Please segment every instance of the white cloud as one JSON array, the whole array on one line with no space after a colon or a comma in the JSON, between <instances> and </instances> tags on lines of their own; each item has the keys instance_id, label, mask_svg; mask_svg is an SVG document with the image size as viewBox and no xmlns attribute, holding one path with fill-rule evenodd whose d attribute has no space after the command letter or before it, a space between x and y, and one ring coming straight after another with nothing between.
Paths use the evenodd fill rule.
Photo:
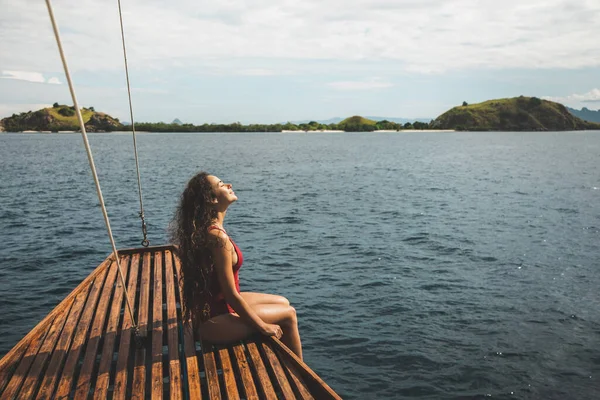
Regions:
<instances>
[{"instance_id":1,"label":"white cloud","mask_svg":"<svg viewBox=\"0 0 600 400\"><path fill-rule=\"evenodd\" d=\"M195 68L206 64L217 65L223 60L263 59L263 64L255 67L268 69L269 60L345 60L349 63L359 60L391 60L397 62L398 70L434 73L467 68L579 68L600 66L600 48L597 44L597 22L600 18L600 1L585 0L575 3L568 0L481 0L420 0L262 0L232 1L180 0L174 3L155 0L131 0L124 5L124 20L130 69L161 70L177 65ZM54 6L70 66L75 71L119 70L123 68L117 8L92 0L64 0ZM45 7L37 0L4 0L0 17L0 66L14 70L60 71L61 67Z\"/></svg>"},{"instance_id":2,"label":"white cloud","mask_svg":"<svg viewBox=\"0 0 600 400\"><path fill-rule=\"evenodd\" d=\"M39 72L21 71L11 71L5 70L1 71L0 78L7 79L11 79L24 81L36 83L61 84L60 79L56 77L52 77L47 80L44 78L43 74Z\"/></svg>"},{"instance_id":3,"label":"white cloud","mask_svg":"<svg viewBox=\"0 0 600 400\"><path fill-rule=\"evenodd\" d=\"M345 90L349 91L362 90L370 90L387 88L393 86L392 83L373 78L369 80L363 81L345 81L333 82L326 84L330 87L337 90Z\"/></svg>"},{"instance_id":4,"label":"white cloud","mask_svg":"<svg viewBox=\"0 0 600 400\"><path fill-rule=\"evenodd\" d=\"M581 103L600 103L600 89L596 88L586 93L580 94L572 94L567 96L561 97L544 96L543 99L549 100L569 105L573 105Z\"/></svg>"},{"instance_id":5,"label":"white cloud","mask_svg":"<svg viewBox=\"0 0 600 400\"><path fill-rule=\"evenodd\" d=\"M268 76L277 75L279 74L275 71L270 69L260 68L250 68L246 69L242 69L237 72L239 75L248 76Z\"/></svg>"},{"instance_id":6,"label":"white cloud","mask_svg":"<svg viewBox=\"0 0 600 400\"><path fill-rule=\"evenodd\" d=\"M0 103L0 119L6 116L9 116L16 113L16 114L27 111L31 110L35 111L44 108L51 107L51 104L36 103L30 104L12 104Z\"/></svg>"},{"instance_id":7,"label":"white cloud","mask_svg":"<svg viewBox=\"0 0 600 400\"><path fill-rule=\"evenodd\" d=\"M2 73L1 78L8 79L22 80L31 82L40 83L44 83L45 79L42 74L38 72L18 71L11 71L4 70Z\"/></svg>"}]
</instances>

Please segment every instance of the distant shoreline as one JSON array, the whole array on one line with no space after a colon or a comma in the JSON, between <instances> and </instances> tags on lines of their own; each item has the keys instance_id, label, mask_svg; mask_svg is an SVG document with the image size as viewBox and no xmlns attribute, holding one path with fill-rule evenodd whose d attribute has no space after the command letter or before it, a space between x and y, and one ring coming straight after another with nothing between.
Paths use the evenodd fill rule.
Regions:
<instances>
[{"instance_id":1,"label":"distant shoreline","mask_svg":"<svg viewBox=\"0 0 600 400\"><path fill-rule=\"evenodd\" d=\"M600 130L600 124L580 119L572 113L562 104L534 97L519 96L511 98L494 99L475 104L469 104L465 101L459 106L454 107L427 123L416 120L404 123L375 117L371 119L355 115L337 122L327 123L322 121L274 123L270 124L258 123L243 124L236 122L227 124L219 123L204 123L200 125L185 123L176 118L172 123L158 122L136 122L137 132L168 133L185 132L214 133L251 133L270 132L277 133L310 132L336 133L347 132L433 132L437 133L467 131L475 132L492 131L508 132ZM73 106L54 104L53 106L34 111L24 112L0 119L0 130L29 133L36 129L61 133L72 133L81 129ZM119 119L102 112L96 112L94 107L83 108L81 116L88 132L106 132L129 131L134 127L120 123Z\"/></svg>"},{"instance_id":2,"label":"distant shoreline","mask_svg":"<svg viewBox=\"0 0 600 400\"><path fill-rule=\"evenodd\" d=\"M402 129L400 130L377 130L373 132L456 132L456 130L450 129Z\"/></svg>"},{"instance_id":3,"label":"distant shoreline","mask_svg":"<svg viewBox=\"0 0 600 400\"><path fill-rule=\"evenodd\" d=\"M291 133L382 133L408 133L412 132L435 133L450 133L454 132L487 133L497 132L508 133L540 133L563 132L600 132L600 129L555 130L540 131L532 130L510 131L512 130L483 130L479 131L473 130L430 129L402 129L400 130L385 130L363 131L322 130L293 130L245 132L247 131L219 132L195 132L175 131L171 132L151 131L136 131L136 134L148 134L155 133L168 134L172 133L199 134L225 134L240 133L244 134L265 133L273 134L282 133L286 134ZM31 130L15 132L9 132L0 130L0 134L50 134L63 135L80 134L80 131L35 131ZM111 131L109 132L86 132L90 134L104 133L109 134L131 134L133 131Z\"/></svg>"},{"instance_id":4,"label":"distant shoreline","mask_svg":"<svg viewBox=\"0 0 600 400\"><path fill-rule=\"evenodd\" d=\"M401 129L399 130L380 130L368 131L368 133L376 133L387 132L391 133L402 132L456 132L456 130L448 129ZM350 131L336 130L314 130L310 131L300 130L283 130L280 132L284 133L303 132L307 133L311 132L336 133L354 133ZM353 132L356 133L364 133L362 132Z\"/></svg>"},{"instance_id":5,"label":"distant shoreline","mask_svg":"<svg viewBox=\"0 0 600 400\"><path fill-rule=\"evenodd\" d=\"M149 131L136 131L136 134L140 133L144 134L149 133L166 133L164 134L173 133L388 133L411 132L457 132L456 130L446 129L403 129L399 130L380 130L356 132L339 130L283 130L279 132L247 132L243 131L235 132L171 132ZM0 131L0 133L46 134L80 134L80 131L61 131L55 132L49 131L45 131L25 130L27 131L11 132ZM110 132L86 132L89 133L133 133L130 131L112 131Z\"/></svg>"}]
</instances>

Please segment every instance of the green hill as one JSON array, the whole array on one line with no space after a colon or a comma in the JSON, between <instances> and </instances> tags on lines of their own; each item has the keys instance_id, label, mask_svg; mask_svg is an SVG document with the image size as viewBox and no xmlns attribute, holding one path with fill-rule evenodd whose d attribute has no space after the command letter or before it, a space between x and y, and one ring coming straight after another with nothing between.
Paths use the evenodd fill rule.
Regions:
<instances>
[{"instance_id":1,"label":"green hill","mask_svg":"<svg viewBox=\"0 0 600 400\"><path fill-rule=\"evenodd\" d=\"M4 130L9 132L36 131L78 131L80 128L74 107L55 103L53 107L46 108L36 111L23 112L0 120L0 124ZM104 113L97 112L92 108L82 108L81 112L87 132L103 132L123 129L123 125L116 119Z\"/></svg>"},{"instance_id":2,"label":"green hill","mask_svg":"<svg viewBox=\"0 0 600 400\"><path fill-rule=\"evenodd\" d=\"M552 131L600 129L600 124L584 121L574 116L561 104L532 97L521 96L515 98L490 100L482 103L468 105L464 102L462 106L455 107L436 118L430 126L434 129L448 129L482 131Z\"/></svg>"},{"instance_id":3,"label":"green hill","mask_svg":"<svg viewBox=\"0 0 600 400\"><path fill-rule=\"evenodd\" d=\"M375 125L376 121L372 120L359 116L352 116L341 121L338 125L354 124L358 124Z\"/></svg>"},{"instance_id":4,"label":"green hill","mask_svg":"<svg viewBox=\"0 0 600 400\"><path fill-rule=\"evenodd\" d=\"M343 120L338 124L338 128L347 132L372 131L377 130L376 121L370 120L360 116L353 116Z\"/></svg>"}]
</instances>

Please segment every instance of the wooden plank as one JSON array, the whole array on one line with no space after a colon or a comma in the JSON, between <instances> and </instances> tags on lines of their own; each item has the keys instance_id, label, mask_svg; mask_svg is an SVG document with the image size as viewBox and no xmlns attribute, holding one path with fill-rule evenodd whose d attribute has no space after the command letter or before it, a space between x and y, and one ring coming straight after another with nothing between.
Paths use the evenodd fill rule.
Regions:
<instances>
[{"instance_id":1,"label":"wooden plank","mask_svg":"<svg viewBox=\"0 0 600 400\"><path fill-rule=\"evenodd\" d=\"M141 337L148 337L149 302L149 298L151 278L151 253L146 251L143 255L142 272L140 286L140 298L138 306L138 323ZM136 348L134 364L132 392L131 395L133 399L145 399L146 385L146 348Z\"/></svg>"},{"instance_id":2,"label":"wooden plank","mask_svg":"<svg viewBox=\"0 0 600 400\"><path fill-rule=\"evenodd\" d=\"M187 381L189 393L189 398L198 400L202 399L200 372L198 364L198 358L196 354L193 327L189 320L184 322L183 329L184 341L183 346L186 359L187 377Z\"/></svg>"},{"instance_id":3,"label":"wooden plank","mask_svg":"<svg viewBox=\"0 0 600 400\"><path fill-rule=\"evenodd\" d=\"M116 368L113 393L113 399L125 399L126 395L128 374L128 363L130 356L131 339L134 332L133 322L130 313L125 309L121 331L121 338L119 346ZM138 275L140 268L140 254L133 254L131 258L131 262L129 270L129 279L127 291L129 295L129 300L134 308L138 279Z\"/></svg>"},{"instance_id":4,"label":"wooden plank","mask_svg":"<svg viewBox=\"0 0 600 400\"><path fill-rule=\"evenodd\" d=\"M9 399L13 398L20 389L22 383L25 378L34 359L38 353L48 331L44 331L39 334L39 336L33 339L28 348L22 348L26 351L22 359L14 361L19 364L14 366L15 370L8 384L4 390L0 392L0 398L5 398ZM8 368L5 372L8 373Z\"/></svg>"},{"instance_id":5,"label":"wooden plank","mask_svg":"<svg viewBox=\"0 0 600 400\"><path fill-rule=\"evenodd\" d=\"M13 352L12 358L5 363L4 369L0 370L0 396L1 396L9 382L12 378L22 359L21 357L23 356L28 347L24 346L20 346L17 352ZM35 339L33 337L32 341Z\"/></svg>"},{"instance_id":6,"label":"wooden plank","mask_svg":"<svg viewBox=\"0 0 600 400\"><path fill-rule=\"evenodd\" d=\"M169 392L171 399L180 400L182 397L181 368L179 358L178 323L175 293L176 288L175 284L173 264L173 257L171 251L167 250L164 252L165 266L166 302L167 310L167 329L168 347L170 387Z\"/></svg>"},{"instance_id":7,"label":"wooden plank","mask_svg":"<svg viewBox=\"0 0 600 400\"><path fill-rule=\"evenodd\" d=\"M263 342L261 343L263 351L266 355L273 372L281 389L283 396L285 400L293 400L296 398L292 389L289 383L284 370L281 365L275 353L270 347L269 343Z\"/></svg>"},{"instance_id":8,"label":"wooden plank","mask_svg":"<svg viewBox=\"0 0 600 400\"><path fill-rule=\"evenodd\" d=\"M153 308L152 339L152 355L151 360L152 364L151 373L151 391L152 399L162 399L163 393L163 375L162 356L163 338L162 313L163 309L162 290L162 276L163 262L161 251L154 253L154 275Z\"/></svg>"},{"instance_id":9,"label":"wooden plank","mask_svg":"<svg viewBox=\"0 0 600 400\"><path fill-rule=\"evenodd\" d=\"M115 290L111 304L111 308L106 328L104 334L104 340L102 352L97 374L94 393L94 399L104 399L108 397L107 389L108 390L111 368L115 349L115 345L122 308L125 307L124 314L128 313L127 307L124 300L124 288L121 278L117 276ZM120 262L123 278L126 282L128 276L130 255L120 256Z\"/></svg>"},{"instance_id":10,"label":"wooden plank","mask_svg":"<svg viewBox=\"0 0 600 400\"><path fill-rule=\"evenodd\" d=\"M4 391L6 386L12 378L22 359L21 358L25 352L30 346L20 346L18 350L12 353L12 359L6 360L4 368L0 371L0 397ZM32 342L37 339L38 338L32 338ZM30 345L30 343L27 344Z\"/></svg>"},{"instance_id":11,"label":"wooden plank","mask_svg":"<svg viewBox=\"0 0 600 400\"><path fill-rule=\"evenodd\" d=\"M254 341L248 341L247 346L250 356L255 368L255 370L259 378L259 381L262 387L263 392L266 399L277 399L274 389L271 382L267 371L261 357L257 346Z\"/></svg>"},{"instance_id":12,"label":"wooden plank","mask_svg":"<svg viewBox=\"0 0 600 400\"><path fill-rule=\"evenodd\" d=\"M174 251L178 247L172 244L164 245L151 246L143 248L138 247L136 248L130 248L118 249L118 253L121 255L132 254L145 254L147 251L151 254L158 251L163 252L166 250Z\"/></svg>"},{"instance_id":13,"label":"wooden plank","mask_svg":"<svg viewBox=\"0 0 600 400\"><path fill-rule=\"evenodd\" d=\"M54 351L37 395L36 399L48 399L52 397L54 392L55 386L61 374L62 366L70 347L78 323L92 285L90 284L87 289L82 290L75 298L66 322Z\"/></svg>"},{"instance_id":14,"label":"wooden plank","mask_svg":"<svg viewBox=\"0 0 600 400\"><path fill-rule=\"evenodd\" d=\"M217 371L217 367L214 352L213 346L208 342L202 341L201 346L202 350L207 384L208 392L208 396L210 400L217 400L221 399L220 388Z\"/></svg>"},{"instance_id":15,"label":"wooden plank","mask_svg":"<svg viewBox=\"0 0 600 400\"><path fill-rule=\"evenodd\" d=\"M221 368L223 375L225 386L226 391L228 400L238 400L240 398L236 383L236 380L229 355L228 348L225 346L220 346L218 351L221 362Z\"/></svg>"},{"instance_id":16,"label":"wooden plank","mask_svg":"<svg viewBox=\"0 0 600 400\"><path fill-rule=\"evenodd\" d=\"M34 360L31 368L23 384L23 386L17 398L22 399L28 399L32 397L37 388L47 360L52 353L61 332L67 319L67 316L73 303L71 299L63 310L65 313L57 315L51 326L49 331L39 351Z\"/></svg>"},{"instance_id":17,"label":"wooden plank","mask_svg":"<svg viewBox=\"0 0 600 400\"><path fill-rule=\"evenodd\" d=\"M291 384L293 384L299 394L301 400L312 400L314 399L299 373L291 365L287 358L282 357L281 359L284 368L292 380Z\"/></svg>"},{"instance_id":18,"label":"wooden plank","mask_svg":"<svg viewBox=\"0 0 600 400\"><path fill-rule=\"evenodd\" d=\"M109 304L113 290L115 281L117 274L117 264L113 261L107 274L106 280L98 302L96 312L89 335L86 349L76 386L75 398L79 399L83 399L87 398L90 389L93 370L96 359L97 352L100 340L103 334L103 329Z\"/></svg>"},{"instance_id":19,"label":"wooden plank","mask_svg":"<svg viewBox=\"0 0 600 400\"><path fill-rule=\"evenodd\" d=\"M96 304L107 274L107 267L96 277L93 283L82 315L77 327L77 329L63 369L62 376L59 382L55 397L61 399L68 397L72 384L75 371L80 355L85 343L92 318L96 308Z\"/></svg>"},{"instance_id":20,"label":"wooden plank","mask_svg":"<svg viewBox=\"0 0 600 400\"><path fill-rule=\"evenodd\" d=\"M73 300L78 293L89 285L97 275L105 269L111 262L112 254L97 267L97 268L64 299L33 329L6 354L0 361L0 371L4 371L5 368L11 361L17 353L25 351L30 341L40 333L48 328L49 324L54 321L55 316L63 311L66 306Z\"/></svg>"},{"instance_id":21,"label":"wooden plank","mask_svg":"<svg viewBox=\"0 0 600 400\"><path fill-rule=\"evenodd\" d=\"M291 367L297 370L302 376L305 382L313 388L317 388L319 393L312 392L314 396L320 399L330 399L341 400L341 397L336 393L311 369L277 338L271 336L266 339L272 341L274 350L275 350L280 354L282 359L288 360Z\"/></svg>"},{"instance_id":22,"label":"wooden plank","mask_svg":"<svg viewBox=\"0 0 600 400\"><path fill-rule=\"evenodd\" d=\"M235 359L235 364L237 365L245 391L246 399L251 400L258 400L258 394L254 383L249 365L245 355L243 344L236 344L233 348Z\"/></svg>"},{"instance_id":23,"label":"wooden plank","mask_svg":"<svg viewBox=\"0 0 600 400\"><path fill-rule=\"evenodd\" d=\"M183 320L183 347L186 360L187 376L187 380L189 391L189 398L194 399L202 399L200 377L198 365L198 359L196 355L195 342L193 327L193 323L191 319ZM180 261L174 253L173 255L175 270L177 274L176 279L181 305L181 312L184 313L183 296L183 290L181 278L181 268Z\"/></svg>"}]
</instances>

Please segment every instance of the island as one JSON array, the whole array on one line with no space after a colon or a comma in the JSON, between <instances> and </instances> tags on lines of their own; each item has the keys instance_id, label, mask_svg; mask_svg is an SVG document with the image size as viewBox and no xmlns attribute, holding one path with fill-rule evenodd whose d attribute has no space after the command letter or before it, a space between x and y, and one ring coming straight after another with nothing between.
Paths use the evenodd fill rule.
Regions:
<instances>
[{"instance_id":1,"label":"island","mask_svg":"<svg viewBox=\"0 0 600 400\"><path fill-rule=\"evenodd\" d=\"M80 129L74 107L60 104L54 103L53 107L45 108L40 110L24 112L19 114L14 114L10 117L5 118L0 121L4 131L13 132L33 131L40 132L72 132ZM82 108L81 113L85 125L86 131L93 132L106 132L123 129L123 126L118 119L101 112L96 112L92 106L88 108Z\"/></svg>"},{"instance_id":2,"label":"island","mask_svg":"<svg viewBox=\"0 0 600 400\"><path fill-rule=\"evenodd\" d=\"M208 124L196 125L182 122L176 118L172 123L156 122L140 122L135 124L136 131L143 132L293 132L297 131L314 132L333 132L414 131L559 131L582 130L600 130L600 123L583 120L572 114L564 105L534 97L519 96L514 98L489 100L481 103L469 104L465 102L447 111L429 123L418 121L402 123L382 119L377 121L359 116L353 116L336 123L327 124L316 121L305 123L252 124L244 125L238 122L227 124ZM52 107L16 114L0 120L0 131L17 132L75 132L80 130L74 107L55 103ZM132 125L123 123L107 114L95 111L93 107L80 109L87 132L132 131Z\"/></svg>"},{"instance_id":3,"label":"island","mask_svg":"<svg viewBox=\"0 0 600 400\"><path fill-rule=\"evenodd\" d=\"M465 102L460 106L455 107L439 116L430 124L432 128L477 131L560 131L583 130L600 130L600 124L584 120L575 116L562 104L533 97L520 96L513 98L491 100L475 104L469 104Z\"/></svg>"}]
</instances>

